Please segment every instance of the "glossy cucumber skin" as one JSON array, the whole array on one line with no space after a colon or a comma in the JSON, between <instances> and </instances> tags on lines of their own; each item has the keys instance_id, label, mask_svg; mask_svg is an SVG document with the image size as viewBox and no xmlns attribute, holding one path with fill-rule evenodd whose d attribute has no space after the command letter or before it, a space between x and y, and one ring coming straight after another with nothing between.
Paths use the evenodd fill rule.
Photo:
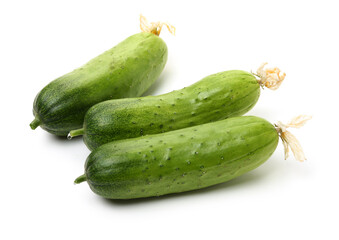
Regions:
<instances>
[{"instance_id":1,"label":"glossy cucumber skin","mask_svg":"<svg viewBox=\"0 0 339 240\"><path fill-rule=\"evenodd\" d=\"M33 106L33 111L34 115L40 122L40 126L47 131L54 134L63 136L68 134L70 130L82 127L85 114L90 107L100 102L111 99L134 97L141 96L155 81L159 76L165 66L167 59L167 47L164 41L156 35L149 33L139 33L129 37L111 49L93 59L83 66L53 81L40 91L36 97Z\"/></svg>"},{"instance_id":2,"label":"glossy cucumber skin","mask_svg":"<svg viewBox=\"0 0 339 240\"><path fill-rule=\"evenodd\" d=\"M238 70L232 70L210 75L188 87L162 95L137 98L124 99L105 101L94 106L87 112L84 122L84 141L88 148L92 150L103 144L120 139L133 138L144 135L160 133L197 125L219 120L235 116L241 116L252 108L256 103L260 95L260 86L254 76L250 73Z\"/></svg>"},{"instance_id":3,"label":"glossy cucumber skin","mask_svg":"<svg viewBox=\"0 0 339 240\"><path fill-rule=\"evenodd\" d=\"M267 160L275 150L279 139L278 134L273 125L261 118L250 116L243 116L178 130L154 135L145 136L133 139L127 139L105 144L92 152L87 159L85 166L85 174L88 183L93 192L105 198L118 199L124 199L141 198L183 192L198 189L225 182L256 168Z\"/></svg>"}]
</instances>

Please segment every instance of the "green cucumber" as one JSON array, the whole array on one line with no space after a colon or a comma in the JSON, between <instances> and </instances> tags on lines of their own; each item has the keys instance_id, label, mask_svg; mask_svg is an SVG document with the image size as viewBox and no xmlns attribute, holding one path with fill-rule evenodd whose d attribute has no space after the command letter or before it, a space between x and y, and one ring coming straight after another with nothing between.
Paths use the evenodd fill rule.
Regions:
<instances>
[{"instance_id":1,"label":"green cucumber","mask_svg":"<svg viewBox=\"0 0 339 240\"><path fill-rule=\"evenodd\" d=\"M166 63L168 54L165 42L155 34L146 32L142 32L129 37L111 49L93 59L83 66L53 81L40 91L34 100L33 111L35 118L30 125L32 129L40 127L53 134L63 136L67 135L70 130L82 127L85 114L90 107L100 102L111 99L135 97L140 96L152 85L159 76L163 69Z\"/></svg>"},{"instance_id":2,"label":"green cucumber","mask_svg":"<svg viewBox=\"0 0 339 240\"><path fill-rule=\"evenodd\" d=\"M239 70L234 70L217 73L206 77L192 85L183 89L157 96L112 100L103 102L96 105L89 109L85 116L83 128L70 132L71 137L84 134L84 141L88 148L92 150L103 144L113 141L122 139L139 137L143 135L154 134L188 127L224 119L235 116L240 116L249 111L257 103L260 93L260 85L254 75L248 72Z\"/></svg>"},{"instance_id":3,"label":"green cucumber","mask_svg":"<svg viewBox=\"0 0 339 240\"><path fill-rule=\"evenodd\" d=\"M258 167L266 161L276 149L280 135L272 124L261 118L249 116L231 118L215 122L159 134L139 137L134 139L125 139L105 144L93 151L87 159L85 166L85 174L76 179L75 183L87 181L92 191L103 197L113 199L128 199L149 197L182 192L203 188L230 180Z\"/></svg>"}]
</instances>

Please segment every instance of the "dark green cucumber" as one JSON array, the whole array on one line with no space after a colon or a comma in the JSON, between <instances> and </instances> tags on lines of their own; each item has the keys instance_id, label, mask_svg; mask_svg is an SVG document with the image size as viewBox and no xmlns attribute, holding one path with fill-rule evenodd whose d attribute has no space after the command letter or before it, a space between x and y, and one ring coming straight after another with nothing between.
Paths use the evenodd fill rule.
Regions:
<instances>
[{"instance_id":1,"label":"dark green cucumber","mask_svg":"<svg viewBox=\"0 0 339 240\"><path fill-rule=\"evenodd\" d=\"M127 199L148 197L183 192L206 187L227 181L254 169L266 161L276 149L279 138L277 131L272 124L261 118L249 116L231 118L215 122L164 133L131 139L120 140L103 145L92 152L87 159L85 166L85 174L76 179L74 183L79 183L87 180L90 187L95 193L105 198L118 199Z\"/></svg>"},{"instance_id":2,"label":"dark green cucumber","mask_svg":"<svg viewBox=\"0 0 339 240\"><path fill-rule=\"evenodd\" d=\"M69 132L71 136L75 136L84 134L84 141L90 150L92 150L101 145L115 140L138 137L144 135L160 133L224 119L230 117L242 115L251 109L256 103L260 94L260 86L255 76L248 72L237 70L227 71L211 75L186 88L157 96L153 96L105 101L94 106L88 111L85 117L83 129Z\"/></svg>"},{"instance_id":3,"label":"dark green cucumber","mask_svg":"<svg viewBox=\"0 0 339 240\"><path fill-rule=\"evenodd\" d=\"M143 32L131 36L120 43L116 46L93 59L83 66L53 81L40 91L34 100L33 111L35 118L30 126L34 129L39 126L51 133L62 136L67 135L70 130L82 127L85 114L90 107L100 102L111 99L121 98L136 97L142 95L154 82L158 78L166 63L167 59L167 47L164 41L154 34Z\"/></svg>"}]
</instances>

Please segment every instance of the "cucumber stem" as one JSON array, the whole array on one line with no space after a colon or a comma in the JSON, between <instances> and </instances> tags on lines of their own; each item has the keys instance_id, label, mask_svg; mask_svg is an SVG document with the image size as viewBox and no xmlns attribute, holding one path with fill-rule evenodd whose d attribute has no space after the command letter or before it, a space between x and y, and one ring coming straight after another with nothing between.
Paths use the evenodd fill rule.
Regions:
<instances>
[{"instance_id":1,"label":"cucumber stem","mask_svg":"<svg viewBox=\"0 0 339 240\"><path fill-rule=\"evenodd\" d=\"M35 118L30 124L31 129L34 130L38 127L41 123L39 119Z\"/></svg>"},{"instance_id":2,"label":"cucumber stem","mask_svg":"<svg viewBox=\"0 0 339 240\"><path fill-rule=\"evenodd\" d=\"M87 180L86 175L84 174L75 179L74 183L77 184L81 183Z\"/></svg>"},{"instance_id":3,"label":"cucumber stem","mask_svg":"<svg viewBox=\"0 0 339 240\"><path fill-rule=\"evenodd\" d=\"M84 134L84 130L82 127L81 129L71 130L68 135L67 137L68 139L72 139L74 137L79 136Z\"/></svg>"}]
</instances>

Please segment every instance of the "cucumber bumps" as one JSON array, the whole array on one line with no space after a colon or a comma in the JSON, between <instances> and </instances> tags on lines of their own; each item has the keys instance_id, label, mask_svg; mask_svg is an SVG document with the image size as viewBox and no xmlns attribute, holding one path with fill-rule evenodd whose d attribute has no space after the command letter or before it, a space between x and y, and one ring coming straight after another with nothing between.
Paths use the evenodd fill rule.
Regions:
<instances>
[{"instance_id":1,"label":"cucumber bumps","mask_svg":"<svg viewBox=\"0 0 339 240\"><path fill-rule=\"evenodd\" d=\"M55 135L66 136L70 130L82 127L85 114L90 107L100 102L111 99L131 97L136 97L142 95L154 82L158 78L166 63L168 54L167 47L164 41L158 36L164 23L154 23L148 24L145 19L141 15L141 27L143 32L133 35L129 37L111 49L93 59L83 66L53 81L40 91L34 100L33 111L35 118L30 125L33 130L39 126L47 131ZM169 30L174 34L174 28L168 25Z\"/></svg>"},{"instance_id":2,"label":"cucumber bumps","mask_svg":"<svg viewBox=\"0 0 339 240\"><path fill-rule=\"evenodd\" d=\"M183 192L206 187L227 181L254 169L264 163L272 154L275 150L280 136L288 150L289 143L298 160L303 161L305 158L295 137L286 131L286 127L300 127L310 118L303 116L296 118L289 124L285 125L279 122L276 126L261 118L250 116L242 116L174 131L131 139L122 140L105 144L92 152L87 159L85 166L85 174L76 179L75 183L86 181L94 192L102 197L114 199L127 199L148 197Z\"/></svg>"},{"instance_id":3,"label":"cucumber bumps","mask_svg":"<svg viewBox=\"0 0 339 240\"><path fill-rule=\"evenodd\" d=\"M72 137L83 134L85 144L92 150L103 144L117 140L138 137L143 135L154 134L188 127L215 121L235 116L241 116L252 108L256 103L260 94L260 86L266 86L270 88L277 89L283 80L285 76L278 68L264 70L264 63L258 71L259 80L254 74L244 71L237 70L227 71L211 75L186 88L163 95L105 101L94 106L88 111L85 117L83 129L71 131L69 136Z\"/></svg>"}]
</instances>

